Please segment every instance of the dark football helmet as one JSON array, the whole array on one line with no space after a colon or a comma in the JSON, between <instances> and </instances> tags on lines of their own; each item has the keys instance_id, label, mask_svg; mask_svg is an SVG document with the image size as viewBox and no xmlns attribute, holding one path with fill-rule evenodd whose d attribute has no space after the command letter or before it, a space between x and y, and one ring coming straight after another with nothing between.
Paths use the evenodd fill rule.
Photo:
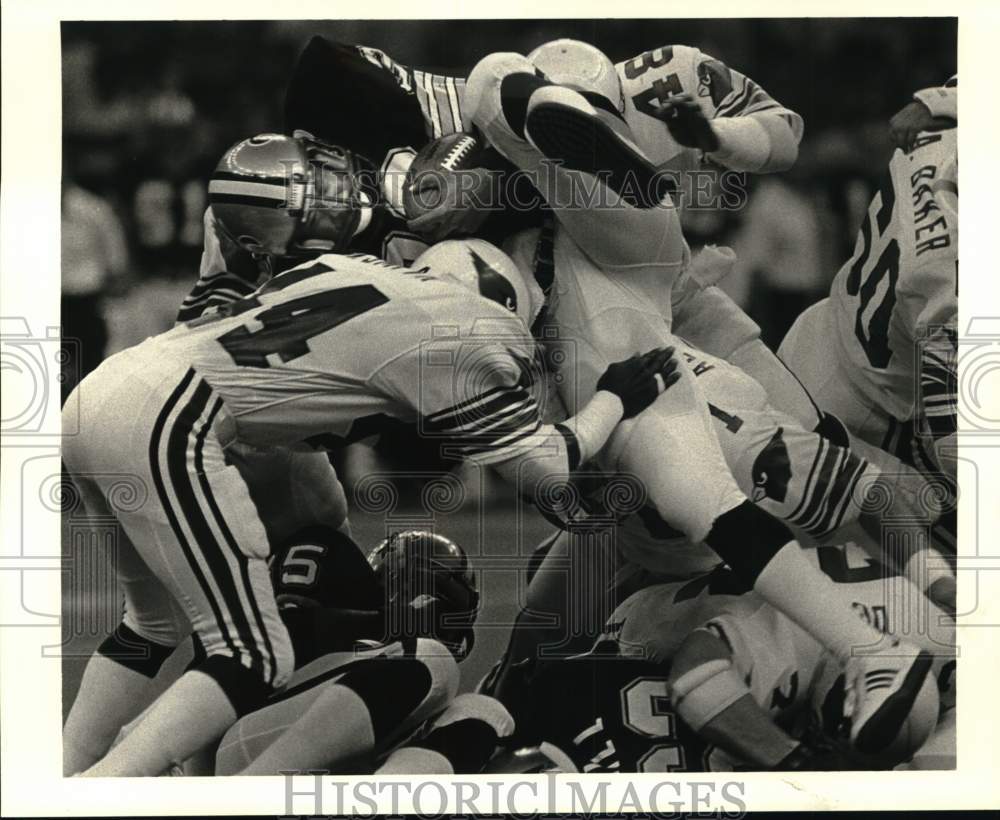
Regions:
<instances>
[{"instance_id":1,"label":"dark football helmet","mask_svg":"<svg viewBox=\"0 0 1000 820\"><path fill-rule=\"evenodd\" d=\"M466 657L474 646L474 626L479 606L478 584L466 554L460 546L447 538L428 531L406 531L393 534L374 549L368 559L380 588L390 630L394 637L418 635L432 636L449 648L459 659Z\"/></svg>"},{"instance_id":2,"label":"dark football helmet","mask_svg":"<svg viewBox=\"0 0 1000 820\"><path fill-rule=\"evenodd\" d=\"M211 177L208 190L209 203L218 224L227 236L248 252L272 274L281 271L279 265L289 266L324 253L343 251L355 236L370 223L376 195L374 166L366 158L338 146L322 142L301 130L294 135L262 134L240 141L223 155Z\"/></svg>"}]
</instances>

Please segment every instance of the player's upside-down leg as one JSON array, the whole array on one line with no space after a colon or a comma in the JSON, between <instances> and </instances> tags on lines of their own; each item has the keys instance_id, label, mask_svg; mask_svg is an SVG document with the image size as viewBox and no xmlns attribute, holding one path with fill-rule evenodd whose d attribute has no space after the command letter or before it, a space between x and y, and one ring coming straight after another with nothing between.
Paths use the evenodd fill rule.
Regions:
<instances>
[{"instance_id":1,"label":"player's upside-down leg","mask_svg":"<svg viewBox=\"0 0 1000 820\"><path fill-rule=\"evenodd\" d=\"M851 737L872 752L892 741L908 711L904 705L917 697L930 669L930 657L892 641L861 620L834 584L808 564L788 527L752 504L739 490L726 465L708 418L706 403L688 368L681 366L681 379L644 412L618 427L602 458L613 469L632 473L642 480L659 515L695 542L705 542L768 599L829 648L846 664L850 685L858 692ZM556 93L528 60L516 54L493 54L481 61L469 76L466 99L473 121L501 153L523 170L538 172L543 158L532 135L532 107L564 105L579 111L589 109L590 129L561 140L589 140L586 151L571 146L562 152L576 160L589 155L591 176L610 168L612 185L632 156L639 176L649 172L628 138L596 113L583 96L565 88ZM569 172L559 168L540 189L564 230L578 242L581 255L605 271L642 264L655 268L663 262L662 291L669 292L672 279L686 261L686 249L673 208L633 207L619 200L618 207L589 213L577 201L560 199L569 184ZM589 337L588 350L612 361L614 346L637 339L636 322L609 315L609 333L598 334L590 325L597 311L569 303L576 322L566 335L581 331ZM651 310L640 287L629 294L619 286L614 295L623 297L622 313L628 313L629 295L640 322L648 320ZM883 667L894 671L894 682L888 689L875 685L868 677ZM648 323L657 344L669 343L669 325ZM638 214L646 228L623 237L623 227ZM555 318L567 308L566 291L559 289ZM858 652L875 650L878 670ZM566 287L585 302L579 282L572 282ZM556 277L560 278L560 257L557 238ZM572 411L579 397L570 396L565 401ZM584 396L591 379L583 375Z\"/></svg>"}]
</instances>

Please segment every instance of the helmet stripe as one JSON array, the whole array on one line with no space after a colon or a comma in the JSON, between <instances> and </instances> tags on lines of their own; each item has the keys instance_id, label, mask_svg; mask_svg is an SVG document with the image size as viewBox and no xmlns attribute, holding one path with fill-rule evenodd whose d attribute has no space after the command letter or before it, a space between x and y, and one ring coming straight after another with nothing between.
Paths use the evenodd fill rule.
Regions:
<instances>
[{"instance_id":1,"label":"helmet stripe","mask_svg":"<svg viewBox=\"0 0 1000 820\"><path fill-rule=\"evenodd\" d=\"M279 209L287 207L284 199L278 199L266 197L259 197L228 194L209 194L209 200L210 204L230 204L254 206L258 207L274 209Z\"/></svg>"},{"instance_id":2,"label":"helmet stripe","mask_svg":"<svg viewBox=\"0 0 1000 820\"><path fill-rule=\"evenodd\" d=\"M214 178L209 183L209 196L213 199L216 195L225 194L245 196L267 199L276 199L283 203L287 201L288 189L285 184L271 184L238 180L222 180Z\"/></svg>"},{"instance_id":3,"label":"helmet stripe","mask_svg":"<svg viewBox=\"0 0 1000 820\"><path fill-rule=\"evenodd\" d=\"M289 178L285 175L268 175L248 172L240 173L222 170L216 170L211 176L211 180L223 180L241 182L255 182L259 183L283 186L287 184Z\"/></svg>"}]
</instances>

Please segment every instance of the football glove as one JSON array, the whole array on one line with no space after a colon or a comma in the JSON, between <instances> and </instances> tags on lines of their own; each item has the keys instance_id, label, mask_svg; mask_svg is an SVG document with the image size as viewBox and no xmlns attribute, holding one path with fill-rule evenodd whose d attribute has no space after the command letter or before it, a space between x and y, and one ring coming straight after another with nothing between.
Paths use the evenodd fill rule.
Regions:
<instances>
[{"instance_id":1,"label":"football glove","mask_svg":"<svg viewBox=\"0 0 1000 820\"><path fill-rule=\"evenodd\" d=\"M699 149L705 153L709 153L719 150L720 142L711 124L692 95L687 92L670 96L656 112L656 116L664 122L673 138L682 146Z\"/></svg>"},{"instance_id":2,"label":"football glove","mask_svg":"<svg viewBox=\"0 0 1000 820\"><path fill-rule=\"evenodd\" d=\"M597 382L597 389L613 393L621 400L624 410L623 418L632 418L653 403L660 393L678 381L681 376L676 372L677 362L673 357L674 347L654 349L645 354L633 356L627 360L610 364Z\"/></svg>"}]
</instances>

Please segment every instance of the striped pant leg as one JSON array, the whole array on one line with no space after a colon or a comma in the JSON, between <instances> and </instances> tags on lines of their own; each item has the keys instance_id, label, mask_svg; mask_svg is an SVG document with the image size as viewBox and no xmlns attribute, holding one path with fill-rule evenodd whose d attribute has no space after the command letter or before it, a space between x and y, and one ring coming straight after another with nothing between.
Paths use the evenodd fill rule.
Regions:
<instances>
[{"instance_id":1,"label":"striped pant leg","mask_svg":"<svg viewBox=\"0 0 1000 820\"><path fill-rule=\"evenodd\" d=\"M217 673L224 688L257 690L237 683L233 675L245 681L248 676L264 685L264 692L282 685L292 670L293 656L289 637L278 613L266 564L269 549L268 538L245 483L237 468L227 465L211 428L222 407L222 400L190 369L162 405L148 438L147 463L151 484L150 504L133 515L120 518L143 560L179 601L206 652L206 669ZM235 662L219 665L223 657Z\"/></svg>"}]
</instances>

